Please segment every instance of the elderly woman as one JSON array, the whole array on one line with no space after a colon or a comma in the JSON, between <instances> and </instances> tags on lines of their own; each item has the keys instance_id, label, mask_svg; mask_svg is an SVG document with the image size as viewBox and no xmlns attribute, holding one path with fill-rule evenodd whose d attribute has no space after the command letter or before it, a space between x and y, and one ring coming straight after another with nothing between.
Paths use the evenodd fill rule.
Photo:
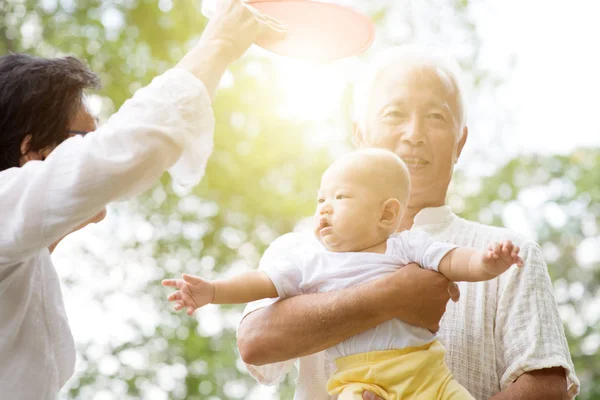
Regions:
<instances>
[{"instance_id":1,"label":"elderly woman","mask_svg":"<svg viewBox=\"0 0 600 400\"><path fill-rule=\"evenodd\" d=\"M73 58L47 60L24 55L8 55L0 58L0 242L0 391L2 398L25 400L53 399L74 371L75 349L65 312L58 278L50 257L49 248L74 229L103 218L105 205L112 201L137 194L149 188L167 169L181 184L194 185L202 177L205 164L211 152L214 121L211 108L211 98L227 65L241 56L259 35L277 35L283 27L246 7L238 0L232 0L208 25L199 43L176 66L139 91L100 130L82 100L82 91L99 85L98 78L79 61Z\"/></svg>"}]
</instances>

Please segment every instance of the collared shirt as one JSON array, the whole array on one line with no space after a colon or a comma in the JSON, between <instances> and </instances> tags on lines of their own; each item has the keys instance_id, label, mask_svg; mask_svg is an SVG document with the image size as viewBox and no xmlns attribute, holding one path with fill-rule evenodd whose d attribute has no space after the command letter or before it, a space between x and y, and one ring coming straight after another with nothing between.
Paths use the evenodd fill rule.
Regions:
<instances>
[{"instance_id":1,"label":"collared shirt","mask_svg":"<svg viewBox=\"0 0 600 400\"><path fill-rule=\"evenodd\" d=\"M484 249L492 242L511 240L520 247L524 264L523 268L513 268L496 279L483 282L459 282L461 297L458 303L449 302L438 336L447 348L446 361L458 382L464 386L476 399L483 400L491 397L507 387L525 372L554 367L563 367L567 372L568 394L573 397L579 392L579 382L575 373L546 265L540 246L507 229L484 225L460 218L454 214L448 206L423 209L415 218L413 229L425 231L434 239L460 246ZM256 367L247 364L249 372L262 384L277 384L297 361L299 372L295 396L295 400L331 400L324 388L333 368L322 352L295 360ZM267 299L247 305L245 314L270 304L275 300Z\"/></svg>"},{"instance_id":2,"label":"collared shirt","mask_svg":"<svg viewBox=\"0 0 600 400\"><path fill-rule=\"evenodd\" d=\"M151 187L167 168L182 185L193 185L203 176L205 164L212 150L214 123L210 98L203 83L186 70L173 69L154 79L150 85L140 90L102 127L84 137L73 137L63 142L43 161L30 161L21 168L13 168L0 172L0 309L0 395L3 399L34 400L55 399L60 389L73 373L75 361L75 347L68 323L58 278L47 247L99 212L107 203L135 195Z\"/></svg>"}]
</instances>

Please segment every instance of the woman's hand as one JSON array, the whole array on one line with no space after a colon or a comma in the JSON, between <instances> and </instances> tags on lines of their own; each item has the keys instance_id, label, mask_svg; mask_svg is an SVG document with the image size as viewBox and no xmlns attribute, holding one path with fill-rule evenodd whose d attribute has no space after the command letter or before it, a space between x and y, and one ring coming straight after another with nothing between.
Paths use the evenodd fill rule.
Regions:
<instances>
[{"instance_id":1,"label":"woman's hand","mask_svg":"<svg viewBox=\"0 0 600 400\"><path fill-rule=\"evenodd\" d=\"M288 28L282 23L262 13L241 0L223 0L218 3L219 7L217 9L215 15L210 21L203 33L201 41L213 42L218 43L225 48L230 58L230 62L234 61L241 57L248 48L259 38L269 40L276 40L284 38Z\"/></svg>"},{"instance_id":2,"label":"woman's hand","mask_svg":"<svg viewBox=\"0 0 600 400\"><path fill-rule=\"evenodd\" d=\"M272 40L283 38L287 32L287 27L274 19L263 14L240 0L221 0L214 16L205 28L199 43L186 54L177 65L177 68L188 70L203 82L212 100L220 80L229 64L241 57L244 53L257 38Z\"/></svg>"}]
</instances>

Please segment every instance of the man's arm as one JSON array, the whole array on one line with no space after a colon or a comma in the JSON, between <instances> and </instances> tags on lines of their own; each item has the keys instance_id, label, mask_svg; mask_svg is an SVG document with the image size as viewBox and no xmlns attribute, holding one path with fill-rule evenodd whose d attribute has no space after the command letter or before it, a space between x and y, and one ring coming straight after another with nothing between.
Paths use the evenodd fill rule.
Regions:
<instances>
[{"instance_id":1,"label":"man's arm","mask_svg":"<svg viewBox=\"0 0 600 400\"><path fill-rule=\"evenodd\" d=\"M564 368L559 367L549 368L528 372L522 375L512 384L505 390L489 399L491 400L565 400L569 399L567 391L567 381Z\"/></svg>"},{"instance_id":2,"label":"man's arm","mask_svg":"<svg viewBox=\"0 0 600 400\"><path fill-rule=\"evenodd\" d=\"M572 398L579 392L579 382L576 376L554 294L554 290L547 270L542 251L537 244L530 242L522 247L523 268L513 269L499 277L499 289L495 327L497 368L502 391L493 400L510 399L555 399Z\"/></svg>"},{"instance_id":3,"label":"man's arm","mask_svg":"<svg viewBox=\"0 0 600 400\"><path fill-rule=\"evenodd\" d=\"M565 369L561 368L548 368L523 374L517 381L502 392L490 398L490 400L565 400L569 399L566 389ZM363 400L384 400L371 392L363 392Z\"/></svg>"},{"instance_id":4,"label":"man's arm","mask_svg":"<svg viewBox=\"0 0 600 400\"><path fill-rule=\"evenodd\" d=\"M442 274L424 270L412 263L383 278L354 287L332 292L302 295L289 298L248 314L241 322L238 331L238 346L242 358L247 364L260 365L275 363L300 357L321 351L344 340L349 337L374 327L389 319L398 318L411 324L435 331L439 328L439 321L444 312L449 296L448 290L449 282Z\"/></svg>"},{"instance_id":5,"label":"man's arm","mask_svg":"<svg viewBox=\"0 0 600 400\"><path fill-rule=\"evenodd\" d=\"M567 387L564 368L551 368L528 372L522 375L510 386L505 390L490 398L490 400L568 400ZM370 392L364 392L363 396L363 400L384 400Z\"/></svg>"}]
</instances>

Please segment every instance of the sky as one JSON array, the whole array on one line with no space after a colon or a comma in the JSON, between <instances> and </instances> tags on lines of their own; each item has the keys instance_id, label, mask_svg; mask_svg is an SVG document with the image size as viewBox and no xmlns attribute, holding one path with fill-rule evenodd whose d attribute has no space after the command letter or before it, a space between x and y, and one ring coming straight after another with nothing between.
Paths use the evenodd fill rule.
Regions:
<instances>
[{"instance_id":1,"label":"sky","mask_svg":"<svg viewBox=\"0 0 600 400\"><path fill-rule=\"evenodd\" d=\"M578 146L600 146L600 54L598 50L600 2L593 0L555 1L531 1L506 0L486 3L476 8L478 25L485 40L485 51L487 62L491 68L502 63L504 56L511 53L515 54L517 62L512 73L506 77L506 83L497 100L515 113L515 130L513 138L515 145L528 151L567 152Z\"/></svg>"}]
</instances>

